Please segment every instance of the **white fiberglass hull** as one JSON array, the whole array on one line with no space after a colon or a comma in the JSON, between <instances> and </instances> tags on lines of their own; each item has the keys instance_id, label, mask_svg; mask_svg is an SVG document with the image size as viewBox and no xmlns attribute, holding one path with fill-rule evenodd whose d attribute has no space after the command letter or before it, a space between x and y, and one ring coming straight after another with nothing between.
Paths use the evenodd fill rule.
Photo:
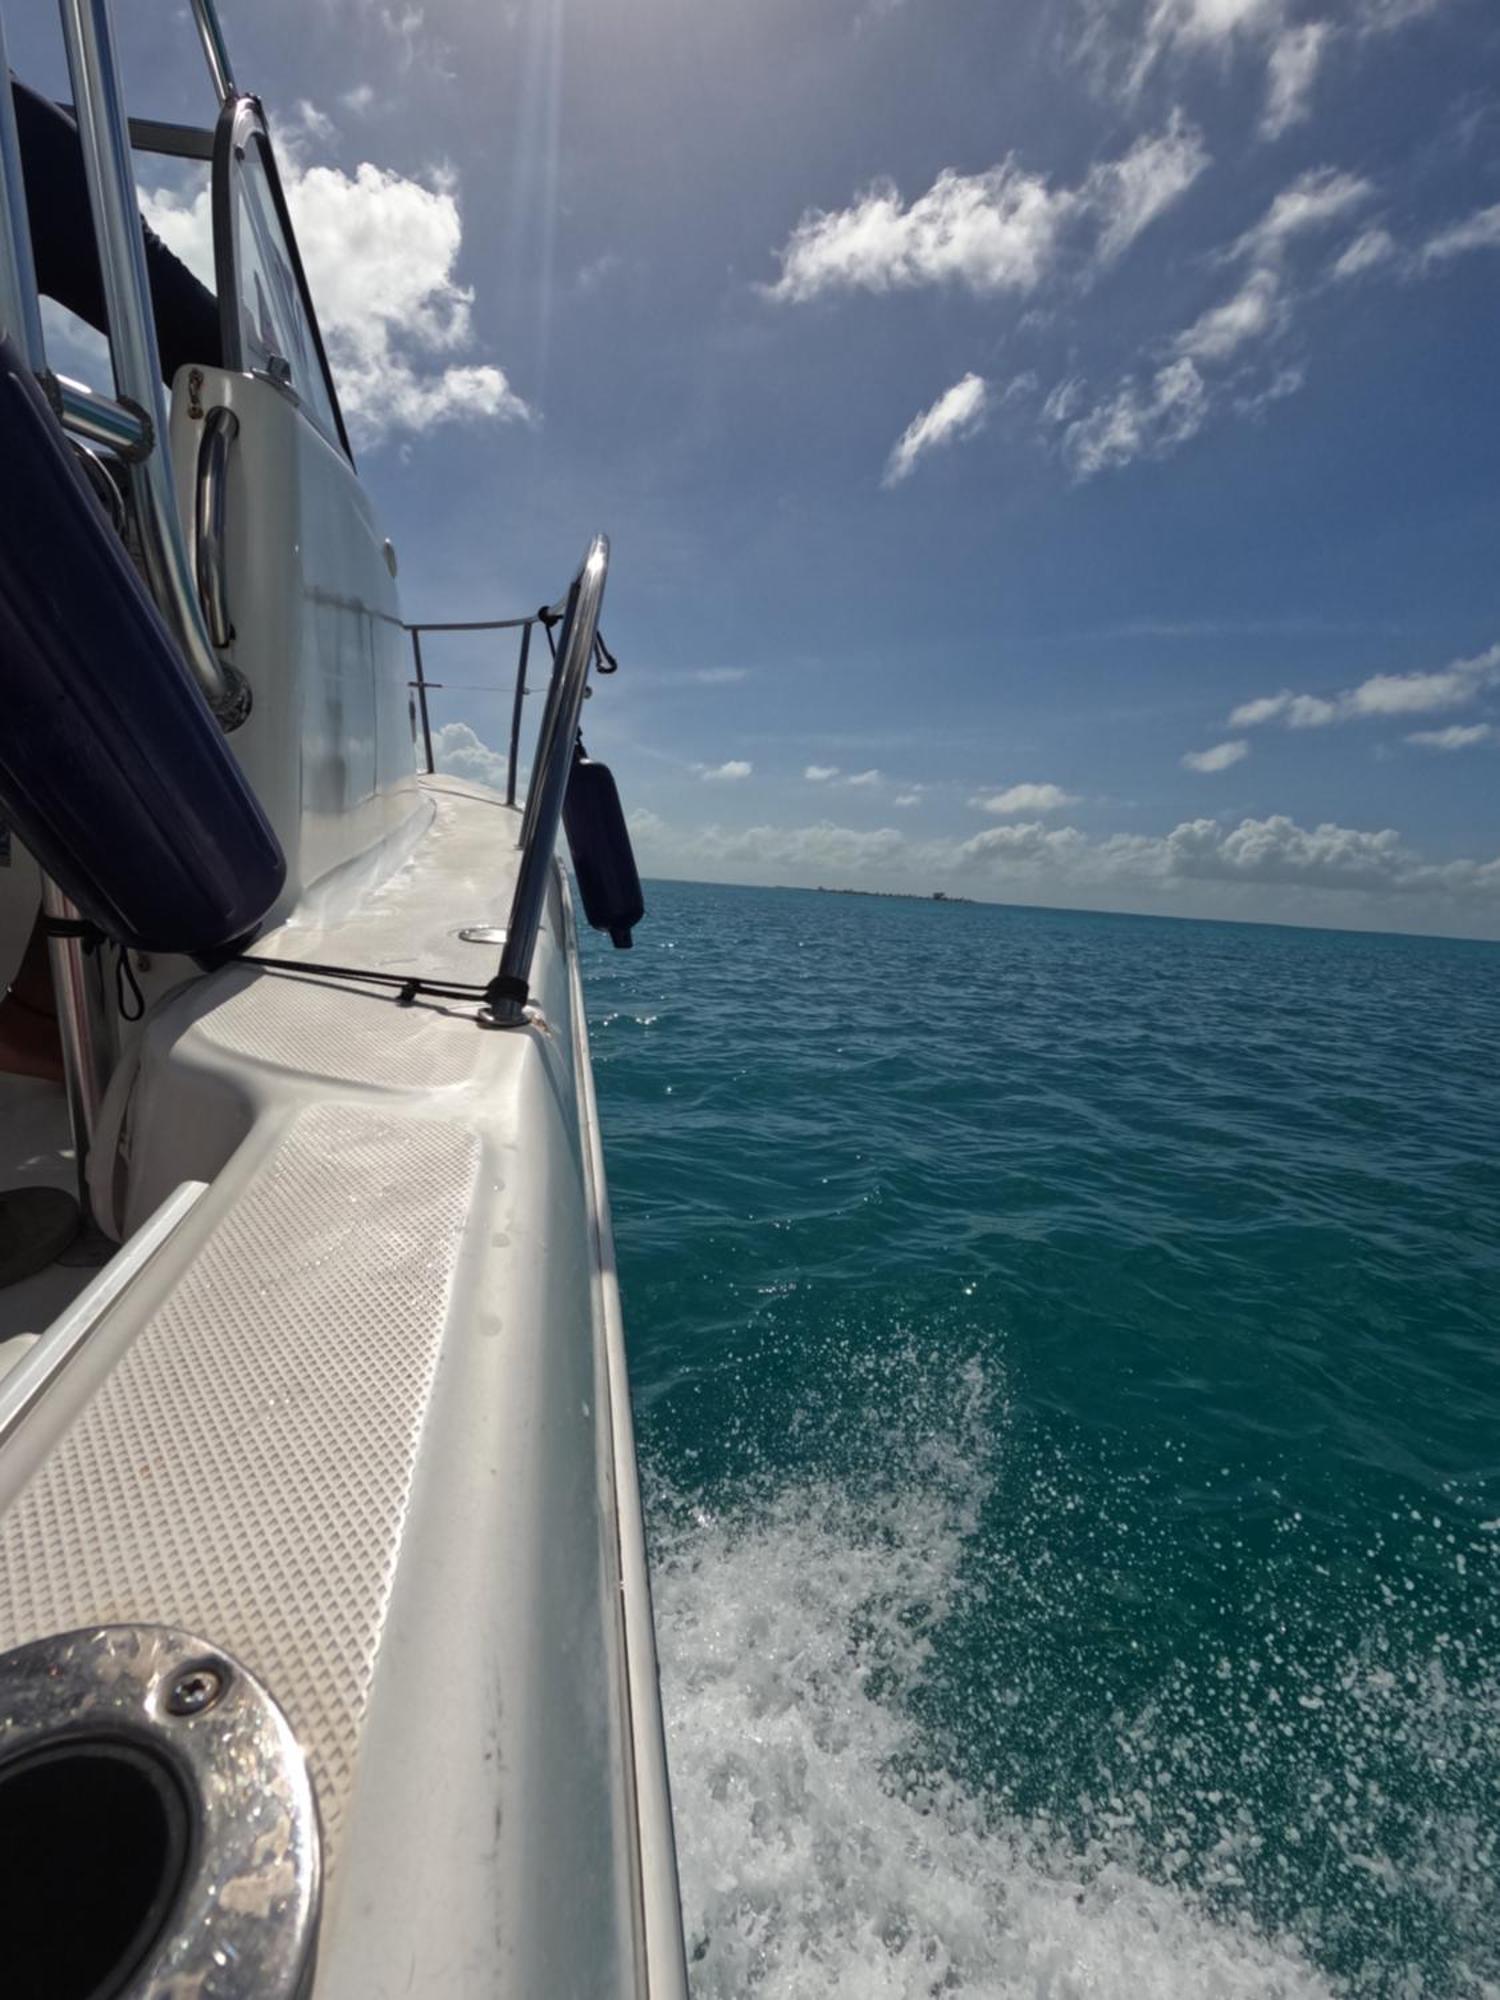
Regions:
<instances>
[{"instance_id":1,"label":"white fiberglass hull","mask_svg":"<svg viewBox=\"0 0 1500 2000\"><path fill-rule=\"evenodd\" d=\"M42 1384L0 1447L0 1651L80 1627L157 1626L197 1634L247 1666L280 1707L305 1752L321 1821L322 1897L312 1992L336 2000L395 1994L681 1995L685 1981L644 1552L609 1221L566 882L555 869L532 983L541 1018L525 1029L484 1031L464 1004L240 964L191 983L160 1004L110 1094L101 1160L129 1163L95 1199L126 1240L185 1182L206 1182L54 1376L47 1335L5 1383ZM332 932L297 924L269 934L256 953L482 982L494 953L456 935L506 911L515 816L479 788L440 778L424 784L426 825L405 864Z\"/></svg>"}]
</instances>

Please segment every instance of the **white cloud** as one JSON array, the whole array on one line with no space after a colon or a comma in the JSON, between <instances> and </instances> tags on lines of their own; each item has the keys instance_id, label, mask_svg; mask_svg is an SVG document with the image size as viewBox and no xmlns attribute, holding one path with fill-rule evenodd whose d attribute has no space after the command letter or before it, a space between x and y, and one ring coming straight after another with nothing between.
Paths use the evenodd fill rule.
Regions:
<instances>
[{"instance_id":1,"label":"white cloud","mask_svg":"<svg viewBox=\"0 0 1500 2000\"><path fill-rule=\"evenodd\" d=\"M804 770L804 778L810 782L825 782L839 776L839 767L830 765L809 764Z\"/></svg>"},{"instance_id":2,"label":"white cloud","mask_svg":"<svg viewBox=\"0 0 1500 2000\"><path fill-rule=\"evenodd\" d=\"M1228 719L1231 728L1255 727L1276 720L1284 721L1289 727L1310 727L1335 720L1337 715L1336 704L1320 698L1294 694L1285 690L1277 694L1257 698L1235 707Z\"/></svg>"},{"instance_id":3,"label":"white cloud","mask_svg":"<svg viewBox=\"0 0 1500 2000\"><path fill-rule=\"evenodd\" d=\"M1207 419L1210 398L1194 361L1185 356L1159 369L1146 389L1129 379L1114 394L1065 428L1062 448L1077 478L1086 479L1108 468L1124 465L1140 457L1162 457L1194 436Z\"/></svg>"},{"instance_id":4,"label":"white cloud","mask_svg":"<svg viewBox=\"0 0 1500 2000\"><path fill-rule=\"evenodd\" d=\"M892 803L898 808L913 808L920 805L922 796L920 790L914 790L896 794Z\"/></svg>"},{"instance_id":5,"label":"white cloud","mask_svg":"<svg viewBox=\"0 0 1500 2000\"><path fill-rule=\"evenodd\" d=\"M1338 705L1318 696L1301 694L1292 696L1286 706L1285 718L1288 727L1299 730L1322 727L1337 720L1339 715Z\"/></svg>"},{"instance_id":6,"label":"white cloud","mask_svg":"<svg viewBox=\"0 0 1500 2000\"><path fill-rule=\"evenodd\" d=\"M712 824L680 833L655 816L639 813L630 816L631 834L639 841L642 863L702 879L799 879L810 884L822 880L836 886L851 879L868 878L898 865L907 848L906 838L897 828L857 829L823 821L810 825L789 827L764 824L734 829Z\"/></svg>"},{"instance_id":7,"label":"white cloud","mask_svg":"<svg viewBox=\"0 0 1500 2000\"><path fill-rule=\"evenodd\" d=\"M1409 743L1440 751L1451 752L1489 742L1496 737L1497 731L1491 723L1478 723L1469 725L1453 725L1437 730L1413 732L1405 738Z\"/></svg>"},{"instance_id":8,"label":"white cloud","mask_svg":"<svg viewBox=\"0 0 1500 2000\"><path fill-rule=\"evenodd\" d=\"M624 261L619 252L608 250L582 266L575 277L574 286L577 293L586 297L598 291L616 271L622 267Z\"/></svg>"},{"instance_id":9,"label":"white cloud","mask_svg":"<svg viewBox=\"0 0 1500 2000\"><path fill-rule=\"evenodd\" d=\"M1124 85L1126 97L1135 97L1153 67L1170 51L1189 54L1226 49L1237 41L1262 41L1278 29L1284 12L1284 0L1151 0L1138 39L1127 46ZM1111 50L1105 53L1118 57L1123 51Z\"/></svg>"},{"instance_id":10,"label":"white cloud","mask_svg":"<svg viewBox=\"0 0 1500 2000\"><path fill-rule=\"evenodd\" d=\"M720 666L694 670L688 677L695 684L705 686L731 685L740 683L747 679L749 670L742 667Z\"/></svg>"},{"instance_id":11,"label":"white cloud","mask_svg":"<svg viewBox=\"0 0 1500 2000\"><path fill-rule=\"evenodd\" d=\"M1195 772L1207 774L1221 772L1240 762L1250 754L1250 744L1244 739L1232 739L1202 750L1185 753L1180 761L1184 767Z\"/></svg>"},{"instance_id":12,"label":"white cloud","mask_svg":"<svg viewBox=\"0 0 1500 2000\"><path fill-rule=\"evenodd\" d=\"M1020 167L1013 156L977 175L944 170L928 191L906 206L893 182L879 181L843 210L806 212L779 255L782 275L767 291L784 302L802 302L832 290L879 292L953 283L980 295L1033 292L1058 262L1066 233L1076 224L1093 226L1096 255L1106 262L1117 258L1149 224L1181 196L1209 163L1200 135L1176 112L1161 135L1141 138L1121 159L1096 165L1077 188L1058 187Z\"/></svg>"},{"instance_id":13,"label":"white cloud","mask_svg":"<svg viewBox=\"0 0 1500 2000\"><path fill-rule=\"evenodd\" d=\"M1247 818L1230 828L1210 817L1181 823L1165 836L1116 834L1092 841L1075 828L1046 830L1038 823L988 831L962 844L959 854L972 862L1041 866L1081 882L1155 884L1191 881L1376 889L1395 885L1410 859L1393 829L1368 832L1327 823L1306 829L1282 814L1259 820Z\"/></svg>"},{"instance_id":14,"label":"white cloud","mask_svg":"<svg viewBox=\"0 0 1500 2000\"><path fill-rule=\"evenodd\" d=\"M1128 102L1136 99L1152 70L1167 57L1206 57L1224 67L1240 51L1267 59L1267 90L1261 125L1262 137L1273 138L1306 116L1307 103L1321 60L1336 40L1349 36L1367 37L1390 32L1444 4L1444 0L1350 0L1331 10L1339 19L1292 23L1292 0L1146 0L1139 16L1126 0L1086 0L1085 11L1092 19L1075 52L1095 72L1096 84L1117 87Z\"/></svg>"},{"instance_id":15,"label":"white cloud","mask_svg":"<svg viewBox=\"0 0 1500 2000\"><path fill-rule=\"evenodd\" d=\"M1241 34L1262 32L1278 23L1282 10L1282 0L1155 0L1148 21L1148 39L1154 34L1162 39L1209 46L1227 41Z\"/></svg>"},{"instance_id":16,"label":"white cloud","mask_svg":"<svg viewBox=\"0 0 1500 2000\"><path fill-rule=\"evenodd\" d=\"M472 343L471 294L453 276L463 234L454 184L444 178L426 186L365 162L350 177L337 168L315 167L289 177L287 196L347 415L368 441L396 429L422 429L457 418L526 419L532 414L498 367L488 364L425 365L428 357L459 352Z\"/></svg>"},{"instance_id":17,"label":"white cloud","mask_svg":"<svg viewBox=\"0 0 1500 2000\"><path fill-rule=\"evenodd\" d=\"M371 85L365 83L355 86L340 96L340 104L347 111L357 116L367 115L374 105L376 93Z\"/></svg>"},{"instance_id":18,"label":"white cloud","mask_svg":"<svg viewBox=\"0 0 1500 2000\"><path fill-rule=\"evenodd\" d=\"M1205 311L1193 325L1177 336L1173 344L1177 353L1201 361L1225 360L1247 341L1265 338L1282 329L1288 317L1287 308L1280 296L1280 284L1276 272L1266 266L1253 270L1238 293L1223 304Z\"/></svg>"},{"instance_id":19,"label":"white cloud","mask_svg":"<svg viewBox=\"0 0 1500 2000\"><path fill-rule=\"evenodd\" d=\"M114 396L114 386L108 338L50 298L42 296L39 301L48 364L58 373L80 381L102 393Z\"/></svg>"},{"instance_id":20,"label":"white cloud","mask_svg":"<svg viewBox=\"0 0 1500 2000\"><path fill-rule=\"evenodd\" d=\"M1053 387L1044 401L1042 412L1043 420L1050 423L1065 423L1075 415L1086 398L1085 384L1080 377L1066 378Z\"/></svg>"},{"instance_id":21,"label":"white cloud","mask_svg":"<svg viewBox=\"0 0 1500 2000\"><path fill-rule=\"evenodd\" d=\"M1499 642L1481 654L1453 662L1441 669L1395 674L1383 672L1331 697L1299 694L1286 690L1239 705L1229 716L1232 728L1248 728L1275 721L1297 730L1353 721L1407 716L1465 706L1500 681L1500 646Z\"/></svg>"},{"instance_id":22,"label":"white cloud","mask_svg":"<svg viewBox=\"0 0 1500 2000\"><path fill-rule=\"evenodd\" d=\"M975 434L983 427L989 408L989 387L981 377L971 372L945 392L932 406L912 420L890 454L881 485L890 488L908 477L922 453Z\"/></svg>"},{"instance_id":23,"label":"white cloud","mask_svg":"<svg viewBox=\"0 0 1500 2000\"><path fill-rule=\"evenodd\" d=\"M1392 235L1384 227L1372 227L1363 231L1350 242L1330 266L1329 276L1337 281L1347 281L1389 261L1395 254L1396 246Z\"/></svg>"},{"instance_id":24,"label":"white cloud","mask_svg":"<svg viewBox=\"0 0 1500 2000\"><path fill-rule=\"evenodd\" d=\"M1216 408L1227 404L1241 418L1253 420L1302 387L1306 376L1300 366L1279 367L1258 385L1248 384L1243 370L1215 380L1213 373L1253 345L1275 342L1291 324L1293 302L1282 274L1288 245L1299 235L1330 225L1373 192L1368 182L1329 167L1305 173L1278 194L1260 220L1225 251L1220 261L1245 261L1250 267L1234 295L1207 310L1172 339L1166 351L1174 357L1146 383L1130 375L1086 413L1067 424L1061 449L1079 480L1142 458L1162 458L1198 434ZM1044 405L1043 420L1059 421L1077 407L1078 385L1070 381L1057 387Z\"/></svg>"},{"instance_id":25,"label":"white cloud","mask_svg":"<svg viewBox=\"0 0 1500 2000\"><path fill-rule=\"evenodd\" d=\"M1261 220L1237 239L1227 254L1261 264L1278 262L1291 242L1298 236L1331 226L1369 199L1374 189L1365 178L1327 166L1308 170L1277 195Z\"/></svg>"},{"instance_id":26,"label":"white cloud","mask_svg":"<svg viewBox=\"0 0 1500 2000\"><path fill-rule=\"evenodd\" d=\"M1326 21L1313 21L1280 30L1268 58L1266 102L1260 123L1261 136L1275 140L1293 125L1303 122L1309 115L1313 87L1332 30Z\"/></svg>"},{"instance_id":27,"label":"white cloud","mask_svg":"<svg viewBox=\"0 0 1500 2000\"><path fill-rule=\"evenodd\" d=\"M1357 13L1357 24L1362 34L1377 34L1392 31L1435 11L1445 0L1361 0Z\"/></svg>"},{"instance_id":28,"label":"white cloud","mask_svg":"<svg viewBox=\"0 0 1500 2000\"><path fill-rule=\"evenodd\" d=\"M1153 137L1142 137L1121 160L1094 168L1085 183L1084 199L1102 218L1097 248L1101 262L1114 262L1158 216L1183 196L1210 162L1199 132L1185 120L1180 110L1174 110L1165 132Z\"/></svg>"},{"instance_id":29,"label":"white cloud","mask_svg":"<svg viewBox=\"0 0 1500 2000\"><path fill-rule=\"evenodd\" d=\"M871 788L879 786L883 781L880 769L871 768L857 773L850 774L842 780L845 785L858 788Z\"/></svg>"},{"instance_id":30,"label":"white cloud","mask_svg":"<svg viewBox=\"0 0 1500 2000\"><path fill-rule=\"evenodd\" d=\"M971 805L993 815L1008 815L1026 812L1052 812L1077 803L1079 797L1052 783L1021 782L994 793L978 795L970 800Z\"/></svg>"},{"instance_id":31,"label":"white cloud","mask_svg":"<svg viewBox=\"0 0 1500 2000\"><path fill-rule=\"evenodd\" d=\"M1476 697L1488 680L1495 678L1495 659L1500 657L1498 647L1484 668L1476 662L1461 662L1441 671L1374 675L1341 698L1341 710L1347 718L1398 716L1464 705Z\"/></svg>"},{"instance_id":32,"label":"white cloud","mask_svg":"<svg viewBox=\"0 0 1500 2000\"><path fill-rule=\"evenodd\" d=\"M1072 826L1049 826L1038 820L992 826L967 839L910 837L897 828L857 829L822 821L809 826L700 827L678 831L650 813L630 818L645 868L700 878L931 890L940 886L999 899L1290 921L1359 923L1433 930L1464 928L1500 934L1500 858L1430 863L1409 849L1394 828L1358 829L1329 822L1306 827L1281 814L1229 824L1209 817L1186 820L1160 836L1117 833L1095 838Z\"/></svg>"},{"instance_id":33,"label":"white cloud","mask_svg":"<svg viewBox=\"0 0 1500 2000\"><path fill-rule=\"evenodd\" d=\"M781 255L782 273L770 294L783 301L802 302L826 291L862 289L877 293L929 284L958 283L979 294L1033 291L1052 264L1063 227L1077 207L1074 193L1051 189L1042 178L1026 173L1010 159L984 173L967 177L945 169L929 191L906 208L892 182L878 183L843 211L809 211L798 224Z\"/></svg>"},{"instance_id":34,"label":"white cloud","mask_svg":"<svg viewBox=\"0 0 1500 2000\"><path fill-rule=\"evenodd\" d=\"M749 760L731 759L717 766L699 768L699 777L706 782L735 782L747 779L752 775L753 765Z\"/></svg>"},{"instance_id":35,"label":"white cloud","mask_svg":"<svg viewBox=\"0 0 1500 2000\"><path fill-rule=\"evenodd\" d=\"M1257 420L1274 404L1299 391L1304 385L1306 379L1305 370L1299 366L1280 367L1260 388L1232 395L1232 406L1236 414L1244 419Z\"/></svg>"},{"instance_id":36,"label":"white cloud","mask_svg":"<svg viewBox=\"0 0 1500 2000\"><path fill-rule=\"evenodd\" d=\"M1201 820L1180 825L1167 839L1167 863L1172 871L1201 879L1254 880L1280 883L1313 881L1336 887L1379 886L1388 882L1404 860L1399 836L1392 828L1371 832L1325 823L1308 830L1284 815L1274 815L1262 820L1246 819L1227 832L1217 821Z\"/></svg>"},{"instance_id":37,"label":"white cloud","mask_svg":"<svg viewBox=\"0 0 1500 2000\"><path fill-rule=\"evenodd\" d=\"M209 286L213 286L214 256L210 187L205 186L186 198L173 190L138 188L142 215L147 224L191 271Z\"/></svg>"},{"instance_id":38,"label":"white cloud","mask_svg":"<svg viewBox=\"0 0 1500 2000\"><path fill-rule=\"evenodd\" d=\"M1444 262L1457 256L1481 249L1500 249L1500 203L1474 213L1462 222L1450 226L1431 237L1424 246L1422 256L1424 263Z\"/></svg>"},{"instance_id":39,"label":"white cloud","mask_svg":"<svg viewBox=\"0 0 1500 2000\"><path fill-rule=\"evenodd\" d=\"M472 292L455 279L463 229L452 176L434 173L426 183L363 162L350 175L337 167L306 164L301 147L309 139L326 140L333 130L325 116L303 101L292 124L278 135L284 188L346 420L356 443L374 444L396 431L419 431L456 419L526 420L533 414L496 365L458 359L472 344ZM185 203L167 191L143 191L142 208L151 227L191 265L213 257L210 194L206 188Z\"/></svg>"},{"instance_id":40,"label":"white cloud","mask_svg":"<svg viewBox=\"0 0 1500 2000\"><path fill-rule=\"evenodd\" d=\"M332 119L307 98L298 98L290 118L278 118L273 124L273 139L278 158L278 164L300 158L300 148L308 141L327 146L337 138L337 128Z\"/></svg>"},{"instance_id":41,"label":"white cloud","mask_svg":"<svg viewBox=\"0 0 1500 2000\"><path fill-rule=\"evenodd\" d=\"M377 16L387 35L398 44L398 65L403 74L419 66L446 81L454 80L455 72L451 64L452 51L445 43L429 34L424 34L425 14L423 8L412 4L379 7Z\"/></svg>"},{"instance_id":42,"label":"white cloud","mask_svg":"<svg viewBox=\"0 0 1500 2000\"><path fill-rule=\"evenodd\" d=\"M435 768L439 771L485 785L503 794L507 781L507 758L483 742L469 724L451 721L434 730L432 736Z\"/></svg>"}]
</instances>

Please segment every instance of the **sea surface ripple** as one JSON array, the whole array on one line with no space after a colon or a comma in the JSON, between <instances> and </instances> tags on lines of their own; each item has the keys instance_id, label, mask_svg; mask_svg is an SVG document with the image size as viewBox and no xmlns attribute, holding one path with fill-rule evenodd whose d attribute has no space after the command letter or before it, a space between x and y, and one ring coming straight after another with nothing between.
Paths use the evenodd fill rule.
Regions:
<instances>
[{"instance_id":1,"label":"sea surface ripple","mask_svg":"<svg viewBox=\"0 0 1500 2000\"><path fill-rule=\"evenodd\" d=\"M1496 2000L1500 1983L1500 946L661 882L631 955L590 944L586 973L648 1499L688 1942L698 1996L1150 1996Z\"/></svg>"}]
</instances>

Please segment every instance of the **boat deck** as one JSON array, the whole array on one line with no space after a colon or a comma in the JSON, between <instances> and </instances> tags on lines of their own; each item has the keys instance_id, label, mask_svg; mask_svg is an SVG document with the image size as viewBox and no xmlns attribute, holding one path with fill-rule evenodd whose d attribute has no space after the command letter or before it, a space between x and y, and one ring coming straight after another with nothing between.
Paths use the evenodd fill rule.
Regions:
<instances>
[{"instance_id":1,"label":"boat deck","mask_svg":"<svg viewBox=\"0 0 1500 2000\"><path fill-rule=\"evenodd\" d=\"M119 1132L128 1170L115 1224L128 1239L189 1180L208 1185L0 1458L0 1650L58 1631L114 1622L192 1630L250 1664L281 1704L310 1755L332 1896L320 1942L320 1997L407 1990L448 1991L451 1938L488 1941L461 1986L495 1993L575 1990L634 1991L653 1945L647 1909L673 1910L675 1893L623 1355L567 887L555 870L532 980L538 1019L520 1030L484 1030L472 1004L238 962L155 1002L133 1049ZM405 863L352 913L283 927L254 947L258 960L297 959L483 984L499 953L457 933L505 921L514 876L516 814L477 786L429 779L432 818ZM587 1898L547 1892L561 1881L589 1884Z\"/></svg>"}]
</instances>

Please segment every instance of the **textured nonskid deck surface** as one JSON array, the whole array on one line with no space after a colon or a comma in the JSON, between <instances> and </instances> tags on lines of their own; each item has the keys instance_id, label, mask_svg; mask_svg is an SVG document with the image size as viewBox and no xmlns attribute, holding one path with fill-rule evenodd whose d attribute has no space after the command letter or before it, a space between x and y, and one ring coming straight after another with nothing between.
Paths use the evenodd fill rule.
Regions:
<instances>
[{"instance_id":1,"label":"textured nonskid deck surface","mask_svg":"<svg viewBox=\"0 0 1500 2000\"><path fill-rule=\"evenodd\" d=\"M110 1364L67 1371L0 1462L0 1649L76 1626L139 1621L191 1630L244 1659L280 1703L309 1753L330 1872L316 1990L321 1996L423 1991L630 1993L644 1990L645 1939L635 1749L615 1498L622 1435L623 1360L611 1351L596 1252L606 1233L590 1168L564 891L552 889L534 981L542 1025L487 1033L460 1002L399 1003L387 989L234 965L160 1005L145 1036L120 1135L129 1170L123 1220L132 1229L186 1178L211 1187L93 1343ZM456 937L506 907L515 818L488 795L439 780L431 826L406 864L355 917L277 932L257 953L482 982L495 954Z\"/></svg>"},{"instance_id":2,"label":"textured nonskid deck surface","mask_svg":"<svg viewBox=\"0 0 1500 2000\"><path fill-rule=\"evenodd\" d=\"M480 1148L472 1134L442 1124L316 1104L296 1114L176 1284L10 1509L0 1533L0 1629L7 1642L99 1623L176 1622L255 1664L315 1757L324 1834L336 1849L444 1324L451 1268L471 1201Z\"/></svg>"}]
</instances>

